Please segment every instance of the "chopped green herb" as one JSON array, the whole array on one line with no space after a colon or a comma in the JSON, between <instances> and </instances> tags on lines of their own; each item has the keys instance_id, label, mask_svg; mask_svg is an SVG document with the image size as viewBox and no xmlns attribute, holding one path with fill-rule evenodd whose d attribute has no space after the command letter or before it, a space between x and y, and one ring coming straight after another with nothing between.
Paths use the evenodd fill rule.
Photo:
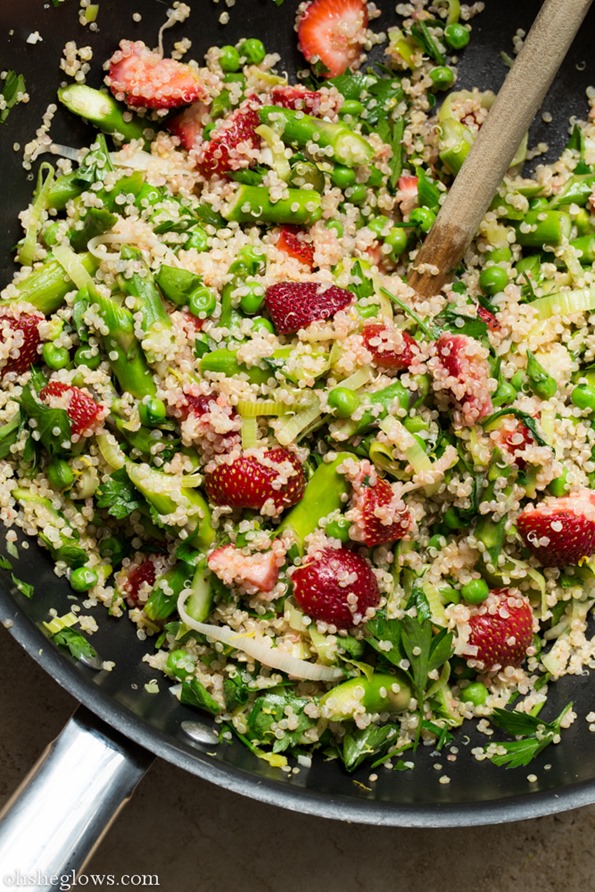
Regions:
<instances>
[{"instance_id":1,"label":"chopped green herb","mask_svg":"<svg viewBox=\"0 0 595 892\"><path fill-rule=\"evenodd\" d=\"M26 93L26 85L23 75L18 75L10 69L6 74L0 95L0 124L5 124L11 111L20 100L19 97Z\"/></svg>"}]
</instances>

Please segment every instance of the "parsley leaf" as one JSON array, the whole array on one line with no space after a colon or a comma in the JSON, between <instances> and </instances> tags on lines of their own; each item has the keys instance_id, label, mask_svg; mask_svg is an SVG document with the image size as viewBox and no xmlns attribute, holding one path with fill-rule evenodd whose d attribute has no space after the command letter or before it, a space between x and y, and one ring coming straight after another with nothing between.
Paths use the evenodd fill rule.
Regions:
<instances>
[{"instance_id":1,"label":"parsley leaf","mask_svg":"<svg viewBox=\"0 0 595 892\"><path fill-rule=\"evenodd\" d=\"M22 594L29 599L33 596L34 592L34 586L30 584L25 582L17 577L14 573L11 573L11 578L18 591Z\"/></svg>"},{"instance_id":2,"label":"parsley leaf","mask_svg":"<svg viewBox=\"0 0 595 892\"><path fill-rule=\"evenodd\" d=\"M570 701L554 721L547 723L535 716L514 710L495 709L490 719L493 724L510 735L519 738L515 740L493 743L483 749L493 763L500 767L513 768L526 766L559 736L563 719L573 706Z\"/></svg>"},{"instance_id":3,"label":"parsley leaf","mask_svg":"<svg viewBox=\"0 0 595 892\"><path fill-rule=\"evenodd\" d=\"M206 711L212 715L216 715L220 713L221 709L219 705L197 678L193 678L183 682L180 697L180 702L187 705Z\"/></svg>"},{"instance_id":4,"label":"parsley leaf","mask_svg":"<svg viewBox=\"0 0 595 892\"><path fill-rule=\"evenodd\" d=\"M450 331L456 334L463 334L478 340L486 337L488 329L486 322L479 318L469 316L463 313L459 313L451 308L447 308L436 320L442 330Z\"/></svg>"},{"instance_id":5,"label":"parsley leaf","mask_svg":"<svg viewBox=\"0 0 595 892\"><path fill-rule=\"evenodd\" d=\"M141 504L137 491L129 479L124 469L120 469L112 474L108 480L101 484L96 493L96 502L98 507L107 508L108 514L117 519L123 519L139 508Z\"/></svg>"},{"instance_id":6,"label":"parsley leaf","mask_svg":"<svg viewBox=\"0 0 595 892\"><path fill-rule=\"evenodd\" d=\"M3 570L12 570L12 566L10 562L5 556L1 555L0 556L0 569Z\"/></svg>"},{"instance_id":7,"label":"parsley leaf","mask_svg":"<svg viewBox=\"0 0 595 892\"><path fill-rule=\"evenodd\" d=\"M315 720L304 714L304 709L310 701L305 698L295 697L284 691L280 693L270 692L261 697L257 698L247 720L248 728L252 741L271 746L274 753L280 753L301 743L303 733L315 724ZM293 720L291 729L279 729L279 724L288 718L289 710ZM278 731L282 731L282 736L277 736Z\"/></svg>"},{"instance_id":8,"label":"parsley leaf","mask_svg":"<svg viewBox=\"0 0 595 892\"><path fill-rule=\"evenodd\" d=\"M64 628L55 634L52 640L58 645L68 650L76 660L84 659L95 662L98 658L97 652L83 635L79 632L71 628Z\"/></svg>"},{"instance_id":9,"label":"parsley leaf","mask_svg":"<svg viewBox=\"0 0 595 892\"><path fill-rule=\"evenodd\" d=\"M484 419L481 423L482 427L488 430L491 425L504 416L511 415L515 417L524 423L540 446L548 446L547 442L539 432L534 418L527 413L513 407L501 409Z\"/></svg>"},{"instance_id":10,"label":"parsley leaf","mask_svg":"<svg viewBox=\"0 0 595 892\"><path fill-rule=\"evenodd\" d=\"M239 673L234 676L226 676L223 683L223 689L227 711L232 711L241 706L247 703L249 696L249 692L247 687L242 680L241 676Z\"/></svg>"},{"instance_id":11,"label":"parsley leaf","mask_svg":"<svg viewBox=\"0 0 595 892\"><path fill-rule=\"evenodd\" d=\"M18 96L26 92L26 85L23 75L18 75L10 69L6 74L0 94L3 100L0 110L0 124L5 124L11 111L19 101Z\"/></svg>"},{"instance_id":12,"label":"parsley leaf","mask_svg":"<svg viewBox=\"0 0 595 892\"><path fill-rule=\"evenodd\" d=\"M53 409L45 405L34 397L31 386L27 386L22 392L20 402L21 407L28 417L36 421L36 430L40 436L40 441L52 456L57 455L64 450L63 443L71 440L71 427L67 412L62 409Z\"/></svg>"},{"instance_id":13,"label":"parsley leaf","mask_svg":"<svg viewBox=\"0 0 595 892\"><path fill-rule=\"evenodd\" d=\"M21 431L23 424L23 416L19 410L10 421L0 427L0 459L6 459L10 454L10 448L16 441Z\"/></svg>"},{"instance_id":14,"label":"parsley leaf","mask_svg":"<svg viewBox=\"0 0 595 892\"><path fill-rule=\"evenodd\" d=\"M363 762L372 756L378 756L383 755L390 744L398 738L399 728L394 725L386 725L380 726L371 724L366 729L357 729L347 733L343 739L340 755L347 771L352 772Z\"/></svg>"},{"instance_id":15,"label":"parsley leaf","mask_svg":"<svg viewBox=\"0 0 595 892\"><path fill-rule=\"evenodd\" d=\"M402 626L400 621L396 619L387 619L385 614L380 610L375 615L366 625L365 632L367 643L385 659L395 666L399 666L403 658L403 652L401 646L401 638ZM386 646L390 643L390 649Z\"/></svg>"}]
</instances>

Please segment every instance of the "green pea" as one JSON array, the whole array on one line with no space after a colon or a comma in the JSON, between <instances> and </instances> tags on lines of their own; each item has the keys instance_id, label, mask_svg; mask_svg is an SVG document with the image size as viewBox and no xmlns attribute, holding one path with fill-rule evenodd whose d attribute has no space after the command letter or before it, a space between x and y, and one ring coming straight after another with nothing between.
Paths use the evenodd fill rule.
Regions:
<instances>
[{"instance_id":1,"label":"green pea","mask_svg":"<svg viewBox=\"0 0 595 892\"><path fill-rule=\"evenodd\" d=\"M198 659L181 648L169 653L166 664L166 672L171 675L183 681L190 675L193 675L195 666Z\"/></svg>"},{"instance_id":2,"label":"green pea","mask_svg":"<svg viewBox=\"0 0 595 892\"><path fill-rule=\"evenodd\" d=\"M266 55L266 50L264 44L258 39L254 38L250 38L242 41L239 46L239 51L249 64L259 65L264 59Z\"/></svg>"},{"instance_id":3,"label":"green pea","mask_svg":"<svg viewBox=\"0 0 595 892\"><path fill-rule=\"evenodd\" d=\"M331 220L326 224L327 228L335 230L339 238L343 237L344 232L344 228L342 223L337 220Z\"/></svg>"},{"instance_id":4,"label":"green pea","mask_svg":"<svg viewBox=\"0 0 595 892\"><path fill-rule=\"evenodd\" d=\"M47 476L51 486L59 490L69 489L74 482L74 474L67 461L59 458L54 458L49 464L47 468Z\"/></svg>"},{"instance_id":5,"label":"green pea","mask_svg":"<svg viewBox=\"0 0 595 892\"><path fill-rule=\"evenodd\" d=\"M225 72L237 72L241 66L240 59L240 55L237 49L233 46L229 45L224 45L220 50L219 62L221 69Z\"/></svg>"},{"instance_id":6,"label":"green pea","mask_svg":"<svg viewBox=\"0 0 595 892\"><path fill-rule=\"evenodd\" d=\"M327 524L325 531L328 536L339 540L344 543L350 542L349 530L351 525L349 521L345 520L343 517L338 520L334 520Z\"/></svg>"},{"instance_id":7,"label":"green pea","mask_svg":"<svg viewBox=\"0 0 595 892\"><path fill-rule=\"evenodd\" d=\"M197 225L188 230L188 237L184 245L184 249L187 250L194 249L201 253L208 250L209 245L208 241L209 237L205 229L201 226Z\"/></svg>"},{"instance_id":8,"label":"green pea","mask_svg":"<svg viewBox=\"0 0 595 892\"><path fill-rule=\"evenodd\" d=\"M469 29L462 24L453 22L445 27L444 32L444 37L447 44L451 49L458 50L462 49L468 45L470 38Z\"/></svg>"},{"instance_id":9,"label":"green pea","mask_svg":"<svg viewBox=\"0 0 595 892\"><path fill-rule=\"evenodd\" d=\"M533 393L545 400L549 399L554 396L557 391L557 384L554 378L549 375L530 350L527 350L527 375L529 386Z\"/></svg>"},{"instance_id":10,"label":"green pea","mask_svg":"<svg viewBox=\"0 0 595 892\"><path fill-rule=\"evenodd\" d=\"M42 351L43 360L48 367L53 370L59 370L68 366L70 362L70 358L69 351L65 348L56 346L53 342L48 342L44 344Z\"/></svg>"},{"instance_id":11,"label":"green pea","mask_svg":"<svg viewBox=\"0 0 595 892\"><path fill-rule=\"evenodd\" d=\"M346 195L347 199L354 205L361 205L366 201L367 195L367 188L365 184L361 183L356 183L347 190Z\"/></svg>"},{"instance_id":12,"label":"green pea","mask_svg":"<svg viewBox=\"0 0 595 892\"><path fill-rule=\"evenodd\" d=\"M465 702L469 702L476 706L482 706L486 701L489 693L487 687L481 682L476 681L467 685L461 693L461 699Z\"/></svg>"},{"instance_id":13,"label":"green pea","mask_svg":"<svg viewBox=\"0 0 595 892\"><path fill-rule=\"evenodd\" d=\"M364 105L360 101L346 99L338 113L342 116L350 115L358 118L364 110Z\"/></svg>"},{"instance_id":14,"label":"green pea","mask_svg":"<svg viewBox=\"0 0 595 892\"><path fill-rule=\"evenodd\" d=\"M489 595L489 587L485 580L480 578L478 579L473 579L461 587L461 595L466 602L472 604L479 604L486 600Z\"/></svg>"},{"instance_id":15,"label":"green pea","mask_svg":"<svg viewBox=\"0 0 595 892\"><path fill-rule=\"evenodd\" d=\"M367 221L366 225L373 233L379 237L381 237L386 230L387 225L390 224L390 219L382 214L378 216L374 217Z\"/></svg>"},{"instance_id":16,"label":"green pea","mask_svg":"<svg viewBox=\"0 0 595 892\"><path fill-rule=\"evenodd\" d=\"M81 346L76 351L74 357L74 362L76 366L85 366L92 370L98 368L101 363L101 357L98 351L88 346Z\"/></svg>"},{"instance_id":17,"label":"green pea","mask_svg":"<svg viewBox=\"0 0 595 892\"><path fill-rule=\"evenodd\" d=\"M466 525L459 516L455 508L449 508L445 513L443 517L444 524L451 530L457 530L464 529Z\"/></svg>"},{"instance_id":18,"label":"green pea","mask_svg":"<svg viewBox=\"0 0 595 892\"><path fill-rule=\"evenodd\" d=\"M293 166L289 178L289 185L298 188L312 187L317 192L322 193L325 189L326 184L324 172L313 162L303 160L299 160Z\"/></svg>"},{"instance_id":19,"label":"green pea","mask_svg":"<svg viewBox=\"0 0 595 892\"><path fill-rule=\"evenodd\" d=\"M577 229L577 233L579 236L590 235L592 234L590 219L590 215L586 209L581 207L573 217L573 221Z\"/></svg>"},{"instance_id":20,"label":"green pea","mask_svg":"<svg viewBox=\"0 0 595 892\"><path fill-rule=\"evenodd\" d=\"M413 434L418 433L421 431L426 431L430 428L428 424L420 415L416 415L412 416L408 416L403 420L403 424L408 431Z\"/></svg>"},{"instance_id":21,"label":"green pea","mask_svg":"<svg viewBox=\"0 0 595 892\"><path fill-rule=\"evenodd\" d=\"M245 76L240 72L231 73L225 74L223 79L224 83L239 83L244 86L246 82Z\"/></svg>"},{"instance_id":22,"label":"green pea","mask_svg":"<svg viewBox=\"0 0 595 892\"><path fill-rule=\"evenodd\" d=\"M99 542L99 552L101 557L113 564L120 564L126 552L126 547L124 542L120 539L116 537L108 537Z\"/></svg>"},{"instance_id":23,"label":"green pea","mask_svg":"<svg viewBox=\"0 0 595 892\"><path fill-rule=\"evenodd\" d=\"M453 70L447 66L437 66L430 70L429 75L433 88L440 90L448 90L453 85L455 78Z\"/></svg>"},{"instance_id":24,"label":"green pea","mask_svg":"<svg viewBox=\"0 0 595 892\"><path fill-rule=\"evenodd\" d=\"M254 331L270 332L274 335L275 331L273 324L269 320L264 317L260 316L254 316L251 321L251 326Z\"/></svg>"},{"instance_id":25,"label":"green pea","mask_svg":"<svg viewBox=\"0 0 595 892\"><path fill-rule=\"evenodd\" d=\"M83 566L72 571L70 578L70 584L74 591L82 593L90 590L98 581L98 575L96 571L89 567Z\"/></svg>"},{"instance_id":26,"label":"green pea","mask_svg":"<svg viewBox=\"0 0 595 892\"><path fill-rule=\"evenodd\" d=\"M530 199L529 206L531 210L544 210L548 209L549 205L549 201L547 198L540 196Z\"/></svg>"},{"instance_id":27,"label":"green pea","mask_svg":"<svg viewBox=\"0 0 595 892\"><path fill-rule=\"evenodd\" d=\"M348 388L339 386L331 390L328 396L328 406L335 411L335 415L340 418L350 418L360 404L360 398L356 392Z\"/></svg>"},{"instance_id":28,"label":"green pea","mask_svg":"<svg viewBox=\"0 0 595 892\"><path fill-rule=\"evenodd\" d=\"M199 285L190 295L188 301L188 308L191 314L197 317L203 317L210 316L216 308L217 304L217 299L215 294L211 289L204 285Z\"/></svg>"},{"instance_id":29,"label":"green pea","mask_svg":"<svg viewBox=\"0 0 595 892\"><path fill-rule=\"evenodd\" d=\"M436 218L435 212L428 208L424 207L414 208L409 217L409 221L418 227L422 232L427 233L431 228Z\"/></svg>"},{"instance_id":30,"label":"green pea","mask_svg":"<svg viewBox=\"0 0 595 892\"><path fill-rule=\"evenodd\" d=\"M548 490L553 496L558 497L566 495L570 488L567 480L568 474L567 470L564 468L560 476L551 481L548 485Z\"/></svg>"},{"instance_id":31,"label":"green pea","mask_svg":"<svg viewBox=\"0 0 595 892\"><path fill-rule=\"evenodd\" d=\"M134 205L139 208L153 206L160 202L164 197L163 190L147 183L145 183L137 194Z\"/></svg>"},{"instance_id":32,"label":"green pea","mask_svg":"<svg viewBox=\"0 0 595 892\"><path fill-rule=\"evenodd\" d=\"M260 310L264 301L265 294L263 286L259 283L255 282L246 282L246 286L249 290L240 297L240 308L243 313L250 316L257 314Z\"/></svg>"},{"instance_id":33,"label":"green pea","mask_svg":"<svg viewBox=\"0 0 595 892\"><path fill-rule=\"evenodd\" d=\"M390 247L390 256L393 261L395 261L403 254L407 247L408 237L407 232L404 228L398 227L393 227L383 239L384 243Z\"/></svg>"},{"instance_id":34,"label":"green pea","mask_svg":"<svg viewBox=\"0 0 595 892\"><path fill-rule=\"evenodd\" d=\"M592 412L595 412L595 387L585 384L578 384L573 390L571 394L571 400L574 405L581 409L587 409Z\"/></svg>"},{"instance_id":35,"label":"green pea","mask_svg":"<svg viewBox=\"0 0 595 892\"><path fill-rule=\"evenodd\" d=\"M491 266L483 269L480 274L479 279L479 285L483 293L489 296L493 296L498 293L504 290L508 283L508 274L505 269L499 266Z\"/></svg>"},{"instance_id":36,"label":"green pea","mask_svg":"<svg viewBox=\"0 0 595 892\"><path fill-rule=\"evenodd\" d=\"M44 232L43 237L45 243L47 247L52 247L56 245L58 241L58 237L60 228L60 224L58 222L54 222L47 226Z\"/></svg>"},{"instance_id":37,"label":"green pea","mask_svg":"<svg viewBox=\"0 0 595 892\"><path fill-rule=\"evenodd\" d=\"M141 402L139 406L139 414L141 422L144 426L152 427L161 423L166 419L167 413L165 404L160 398L152 397Z\"/></svg>"},{"instance_id":38,"label":"green pea","mask_svg":"<svg viewBox=\"0 0 595 892\"><path fill-rule=\"evenodd\" d=\"M517 396L517 392L511 383L502 380L492 398L493 405L498 406L507 405L513 402Z\"/></svg>"},{"instance_id":39,"label":"green pea","mask_svg":"<svg viewBox=\"0 0 595 892\"><path fill-rule=\"evenodd\" d=\"M496 264L503 262L509 263L512 259L512 252L510 248L506 246L498 248L495 248L486 254L486 258Z\"/></svg>"},{"instance_id":40,"label":"green pea","mask_svg":"<svg viewBox=\"0 0 595 892\"><path fill-rule=\"evenodd\" d=\"M330 177L332 184L342 190L348 189L356 184L356 174L353 169L337 164L331 172Z\"/></svg>"},{"instance_id":41,"label":"green pea","mask_svg":"<svg viewBox=\"0 0 595 892\"><path fill-rule=\"evenodd\" d=\"M428 548L433 548L437 550L441 550L445 546L446 542L445 537L438 534L435 534L429 539L428 544Z\"/></svg>"}]
</instances>

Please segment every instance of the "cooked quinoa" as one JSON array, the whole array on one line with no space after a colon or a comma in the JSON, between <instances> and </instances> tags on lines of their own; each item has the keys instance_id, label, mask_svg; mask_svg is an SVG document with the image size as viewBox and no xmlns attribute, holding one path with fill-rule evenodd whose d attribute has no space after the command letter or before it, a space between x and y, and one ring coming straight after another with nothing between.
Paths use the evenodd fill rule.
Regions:
<instances>
[{"instance_id":1,"label":"cooked quinoa","mask_svg":"<svg viewBox=\"0 0 595 892\"><path fill-rule=\"evenodd\" d=\"M450 92L437 111L435 91L457 72L451 60L481 4L460 8L458 21L446 21L447 7L421 2L400 5L401 24L380 37L367 27L360 40L362 55L384 38L386 69L362 69L291 86L258 40L220 48L194 60L190 40L179 41L171 60L134 41L123 41L106 67L106 83L117 103L93 121L108 134L58 168L36 159L51 146L52 105L25 156L39 170L36 194L21 218L20 270L2 293L0 355L0 517L13 543L15 527L40 539L87 609L102 602L115 622L131 621L148 645L146 663L168 676L179 699L207 712L274 766L308 765L313 751L334 752L351 771L365 758L392 768L421 741L443 744L466 719L476 718L488 736L508 705L527 716L537 716L553 680L595 665L595 643L587 628L595 594L595 271L595 95L560 159L523 178L521 168L529 150L523 146L453 280L432 298L421 298L406 282L410 266L494 98L477 90ZM76 82L60 98L82 115L99 95L82 84L95 61L91 49L68 42L60 67ZM50 620L60 643L75 647L96 630L95 621L76 612ZM474 755L507 764L507 745L491 741ZM142 78L128 82L133 66L150 66L155 102ZM575 716L570 709L546 730L552 743ZM182 79L175 110L168 113L173 80ZM437 53L447 58L449 75L437 74ZM183 20L188 7L178 3L170 22Z\"/></svg>"}]
</instances>

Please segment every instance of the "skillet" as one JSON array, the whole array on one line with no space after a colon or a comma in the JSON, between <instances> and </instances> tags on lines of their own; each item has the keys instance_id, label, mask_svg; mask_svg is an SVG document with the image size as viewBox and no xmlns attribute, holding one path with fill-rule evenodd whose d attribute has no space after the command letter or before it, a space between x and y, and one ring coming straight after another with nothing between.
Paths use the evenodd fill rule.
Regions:
<instances>
[{"instance_id":1,"label":"skillet","mask_svg":"<svg viewBox=\"0 0 595 892\"><path fill-rule=\"evenodd\" d=\"M594 702L590 677L565 678L552 689L544 718L554 717L571 698L580 717L556 747L550 747L528 769L504 770L474 759L468 751L477 743L471 727L460 730L458 760L448 764L449 785L439 784L435 753L422 747L412 772L380 772L378 781L370 784L366 767L348 776L337 763L315 758L311 767L288 775L256 758L238 742L214 745L208 719L177 702L160 678L158 694L149 694L143 686L156 674L141 660L147 646L136 639L131 624L110 618L103 607L92 611L100 627L92 641L101 659L116 662L111 673L76 661L54 648L40 628L52 606L62 614L70 609L72 593L68 585L54 576L49 555L32 542L12 561L16 574L36 587L30 600L16 590L8 574L0 580L0 621L38 663L86 707L79 709L44 761L36 767L30 784L0 825L0 862L1 866L80 868L102 831L156 755L206 779L247 796L304 813L378 825L438 827L476 825L526 819L595 802L595 750L585 717ZM58 63L66 39L93 46L94 58L89 84L99 87L102 61L110 56L121 38L143 39L152 46L169 7L163 0L138 0L135 4L102 1L96 34L78 26L78 4L71 0L56 8L39 0L2 0L0 7L0 69L11 68L25 75L31 98L28 107L17 107L0 134L2 252L0 262L0 287L12 277L11 249L20 236L17 213L28 204L33 185L12 145L30 141L61 80ZM269 50L279 52L290 79L304 64L297 50L293 23L298 0L287 0L279 9L272 0L236 0L226 26L218 18L228 7L210 0L190 0L192 15L186 23L166 32L166 48L185 35L192 39L192 54L199 59L210 45L234 43L242 36L261 37ZM497 89L507 71L499 52L509 52L517 28L528 29L541 4L537 1L486 0L486 10L474 23L472 40L461 62L459 86ZM566 142L569 116L587 114L586 87L595 80L590 41L595 28L595 12L592 8L545 103L553 122L537 121L531 131L531 144L546 140L550 147L548 159L556 158ZM89 145L93 133L85 124L59 111L51 128L54 141L75 146ZM390 25L395 2L377 2L383 13L374 30ZM50 809L55 834L49 841L42 830L44 810ZM27 36L37 30L44 40L34 45L26 43ZM19 846L24 824L28 822L26 853ZM139 24L131 19L136 10L142 14ZM183 729L192 722L194 739ZM527 781L529 772L538 776L535 784Z\"/></svg>"}]
</instances>

